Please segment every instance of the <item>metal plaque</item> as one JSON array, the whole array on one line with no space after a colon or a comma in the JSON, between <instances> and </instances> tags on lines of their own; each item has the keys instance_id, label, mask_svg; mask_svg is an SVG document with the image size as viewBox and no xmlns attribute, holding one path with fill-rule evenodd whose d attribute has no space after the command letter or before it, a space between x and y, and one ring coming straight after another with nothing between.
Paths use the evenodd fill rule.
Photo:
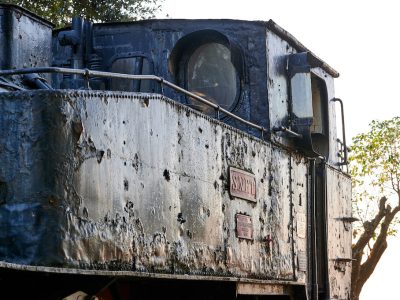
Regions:
<instances>
[{"instance_id":1,"label":"metal plaque","mask_svg":"<svg viewBox=\"0 0 400 300\"><path fill-rule=\"evenodd\" d=\"M230 195L236 197L251 201L256 203L256 179L254 175L245 171L231 167L229 169L230 187L229 192L230 190Z\"/></svg>"},{"instance_id":2,"label":"metal plaque","mask_svg":"<svg viewBox=\"0 0 400 300\"><path fill-rule=\"evenodd\" d=\"M307 270L307 261L306 252L304 251L298 251L298 269L299 271L306 272Z\"/></svg>"},{"instance_id":3,"label":"metal plaque","mask_svg":"<svg viewBox=\"0 0 400 300\"><path fill-rule=\"evenodd\" d=\"M236 214L236 233L238 238L248 239L249 240L253 240L253 226L251 217L246 215L240 214Z\"/></svg>"}]
</instances>

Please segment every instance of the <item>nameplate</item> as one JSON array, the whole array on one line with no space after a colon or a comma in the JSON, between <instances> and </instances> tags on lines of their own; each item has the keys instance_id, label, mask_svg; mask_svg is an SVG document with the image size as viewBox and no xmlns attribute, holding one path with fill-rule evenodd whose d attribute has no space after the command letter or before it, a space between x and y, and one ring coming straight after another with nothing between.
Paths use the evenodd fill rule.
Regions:
<instances>
[{"instance_id":1,"label":"nameplate","mask_svg":"<svg viewBox=\"0 0 400 300\"><path fill-rule=\"evenodd\" d=\"M251 217L246 215L240 214L236 214L236 233L238 238L253 240L253 226Z\"/></svg>"},{"instance_id":2,"label":"nameplate","mask_svg":"<svg viewBox=\"0 0 400 300\"><path fill-rule=\"evenodd\" d=\"M256 195L256 179L254 175L248 172L232 167L230 167L229 170L230 187L229 191L231 196L236 197L254 202L258 201L257 200Z\"/></svg>"}]
</instances>

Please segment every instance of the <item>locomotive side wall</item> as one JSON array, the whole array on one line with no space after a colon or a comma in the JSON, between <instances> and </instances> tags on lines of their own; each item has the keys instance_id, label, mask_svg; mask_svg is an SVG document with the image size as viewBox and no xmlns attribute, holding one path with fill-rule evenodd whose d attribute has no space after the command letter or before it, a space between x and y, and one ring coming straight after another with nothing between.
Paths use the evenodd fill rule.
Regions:
<instances>
[{"instance_id":1,"label":"locomotive side wall","mask_svg":"<svg viewBox=\"0 0 400 300\"><path fill-rule=\"evenodd\" d=\"M36 115L37 122L29 132L41 131L36 142L25 143L17 141L1 154L16 155L23 144L32 157L37 157L37 164L23 170L8 159L2 159L2 170L13 170L14 175L0 174L9 191L25 192L24 205L37 205L29 210L31 221L36 226L26 227L27 221L21 219L22 227L17 227L8 212L16 209L21 199L17 193L9 194L0 209L1 243L0 259L11 262L51 266L62 266L95 269L112 269L159 273L217 275L254 278L292 280L304 281L305 270L299 270L297 259L292 253L305 249L304 218L297 218L297 212L304 213L307 178L305 160L200 114L161 96L146 94L100 92L49 92L0 94L1 108L19 102L24 103L26 113L32 111L34 103L40 107ZM255 176L256 184L256 202L231 196L229 190L229 167L235 167ZM249 217L252 236L248 239L238 237L238 214ZM19 136L29 127L1 127L15 129L2 130L2 139L6 140L10 135ZM24 176L18 182L9 179L19 177L23 171L36 179L37 189L30 189ZM19 258L12 256L11 236L15 247L20 247ZM45 247L46 251L25 251L35 245ZM39 236L36 240L25 240L27 234ZM43 169L49 176L32 176Z\"/></svg>"},{"instance_id":2,"label":"locomotive side wall","mask_svg":"<svg viewBox=\"0 0 400 300\"><path fill-rule=\"evenodd\" d=\"M351 217L352 212L351 201L351 179L347 176L331 168L327 168L327 175L328 186L327 191L328 215L328 257L329 279L331 294L333 298L342 299L349 299L351 286L351 267L352 255L351 251L352 239L352 227L350 222L346 222L341 218L346 218Z\"/></svg>"}]
</instances>

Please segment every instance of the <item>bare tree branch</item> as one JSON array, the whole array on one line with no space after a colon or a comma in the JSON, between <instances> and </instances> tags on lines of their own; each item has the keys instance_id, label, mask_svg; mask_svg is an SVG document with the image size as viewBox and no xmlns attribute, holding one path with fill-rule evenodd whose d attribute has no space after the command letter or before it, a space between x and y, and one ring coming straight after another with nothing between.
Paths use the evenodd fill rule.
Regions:
<instances>
[{"instance_id":1,"label":"bare tree branch","mask_svg":"<svg viewBox=\"0 0 400 300\"><path fill-rule=\"evenodd\" d=\"M357 242L353 247L353 255L357 255L358 252L362 252L363 250L367 245L370 240L373 236L375 232L375 231L383 218L385 217L386 213L386 206L385 206L387 199L386 197L382 197L380 200L379 205L379 211L375 217L371 221L367 221L363 223L364 231L363 233L360 237Z\"/></svg>"},{"instance_id":2,"label":"bare tree branch","mask_svg":"<svg viewBox=\"0 0 400 300\"><path fill-rule=\"evenodd\" d=\"M389 205L386 210L387 212L380 227L380 232L366 261L358 266L357 270L357 276L354 276L353 289L352 293L358 295L365 283L369 278L372 274L376 266L381 258L387 247L387 238L389 226L398 212L400 211L400 206L395 207L392 211ZM362 255L359 258L361 259Z\"/></svg>"}]
</instances>

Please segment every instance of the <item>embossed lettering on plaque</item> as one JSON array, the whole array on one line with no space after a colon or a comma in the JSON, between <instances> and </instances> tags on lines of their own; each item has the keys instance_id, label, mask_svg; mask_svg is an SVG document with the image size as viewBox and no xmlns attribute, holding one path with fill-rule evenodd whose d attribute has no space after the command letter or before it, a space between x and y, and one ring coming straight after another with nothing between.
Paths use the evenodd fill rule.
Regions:
<instances>
[{"instance_id":1,"label":"embossed lettering on plaque","mask_svg":"<svg viewBox=\"0 0 400 300\"><path fill-rule=\"evenodd\" d=\"M236 214L236 233L238 238L253 240L253 226L251 217L246 215L240 214Z\"/></svg>"},{"instance_id":2,"label":"embossed lettering on plaque","mask_svg":"<svg viewBox=\"0 0 400 300\"><path fill-rule=\"evenodd\" d=\"M251 201L256 203L256 180L254 175L248 172L232 167L229 168L230 187L229 192L230 190L230 195L236 197Z\"/></svg>"}]
</instances>

